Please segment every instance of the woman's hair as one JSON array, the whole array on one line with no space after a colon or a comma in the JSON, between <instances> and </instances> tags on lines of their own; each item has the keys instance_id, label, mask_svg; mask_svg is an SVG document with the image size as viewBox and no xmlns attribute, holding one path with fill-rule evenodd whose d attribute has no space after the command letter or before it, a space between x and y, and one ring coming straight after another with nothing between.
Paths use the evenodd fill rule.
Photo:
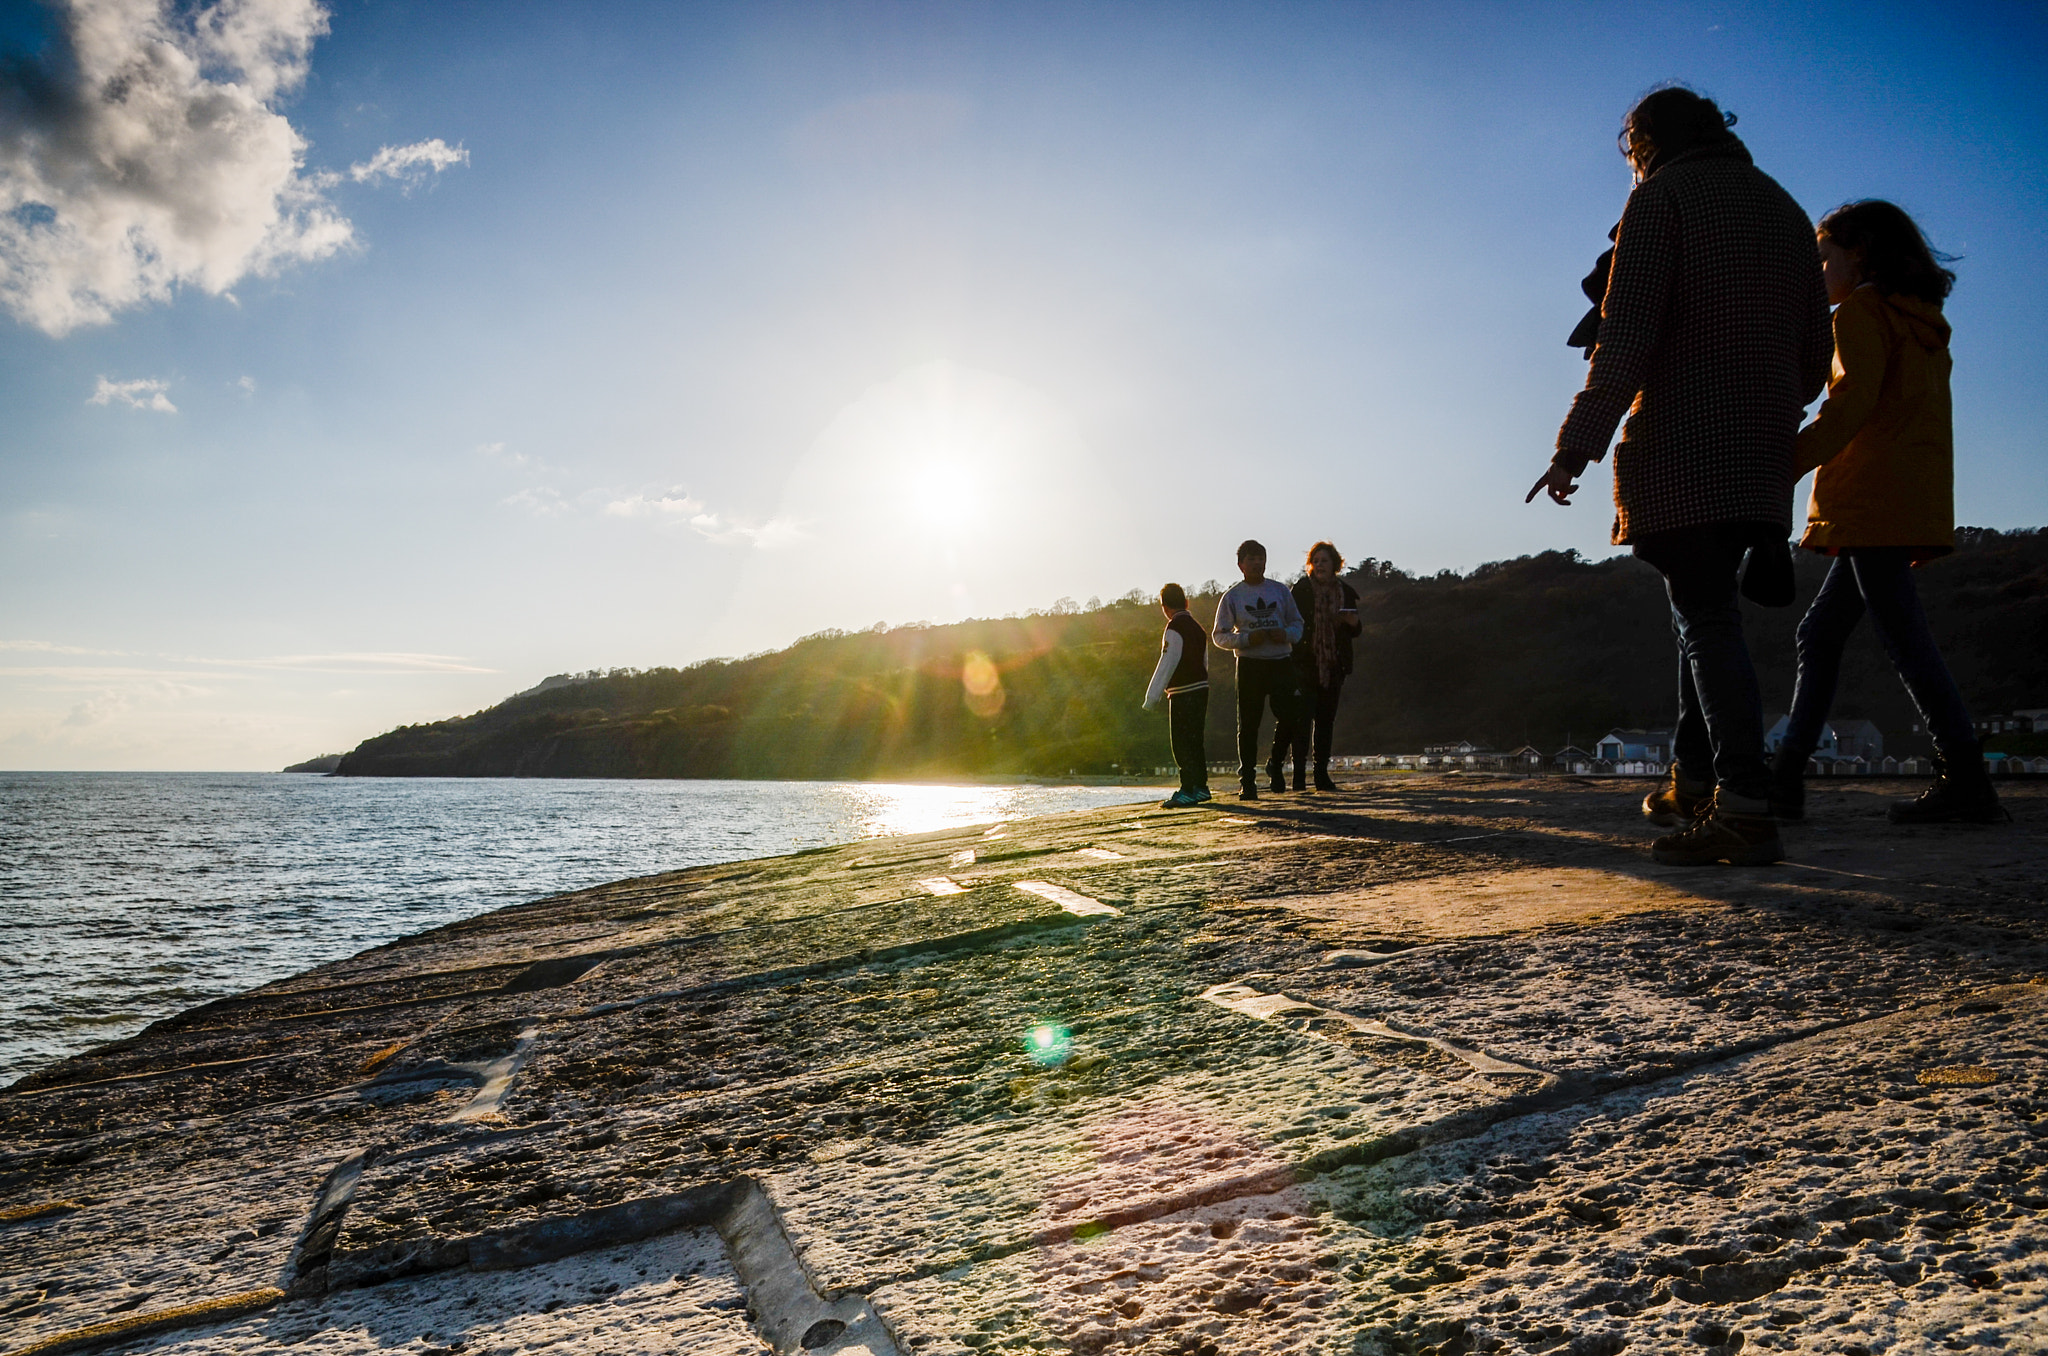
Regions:
<instances>
[{"instance_id":1,"label":"woman's hair","mask_svg":"<svg viewBox=\"0 0 2048 1356\"><path fill-rule=\"evenodd\" d=\"M1333 572L1341 573L1345 562L1341 553L1330 541L1319 541L1310 547L1305 556L1305 569L1312 571L1316 554L1321 551L1328 551L1334 559Z\"/></svg>"},{"instance_id":2,"label":"woman's hair","mask_svg":"<svg viewBox=\"0 0 2048 1356\"><path fill-rule=\"evenodd\" d=\"M1162 605L1177 611L1187 609L1187 599L1182 586L1177 583L1169 582L1162 587L1159 593L1159 600Z\"/></svg>"},{"instance_id":3,"label":"woman's hair","mask_svg":"<svg viewBox=\"0 0 2048 1356\"><path fill-rule=\"evenodd\" d=\"M1735 114L1722 112L1713 100L1683 85L1673 84L1660 87L1640 98L1625 117L1618 140L1622 152L1641 173L1647 173L1653 157L1659 160L1732 137L1729 130L1737 121Z\"/></svg>"},{"instance_id":4,"label":"woman's hair","mask_svg":"<svg viewBox=\"0 0 2048 1356\"><path fill-rule=\"evenodd\" d=\"M1937 305L1949 295L1957 275L1943 265L1957 258L1934 249L1925 234L1905 211L1889 201L1872 199L1849 202L1828 212L1819 222L1818 235L1858 258L1863 279L1888 295L1905 294Z\"/></svg>"}]
</instances>

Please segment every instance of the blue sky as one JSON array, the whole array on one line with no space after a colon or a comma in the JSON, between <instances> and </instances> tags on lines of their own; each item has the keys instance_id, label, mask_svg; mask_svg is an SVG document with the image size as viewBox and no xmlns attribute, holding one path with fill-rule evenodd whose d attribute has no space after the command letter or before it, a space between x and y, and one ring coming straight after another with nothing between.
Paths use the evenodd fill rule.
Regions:
<instances>
[{"instance_id":1,"label":"blue sky","mask_svg":"<svg viewBox=\"0 0 2048 1356\"><path fill-rule=\"evenodd\" d=\"M1558 547L1608 554L1605 468L1572 510L1522 503L1584 369L1562 340L1584 307L1576 288L1629 190L1613 134L1634 96L1680 78L1721 99L1760 162L1814 214L1853 196L1894 197L1954 253L1959 519L2002 528L2048 523L2043 444L2048 24L2038 6L1515 5L415 4L249 0L225 37L206 9L96 0L51 9L0 0L0 42L17 60L0 93L0 205L17 225L0 259L0 767L274 767L406 723L479 708L550 673L751 653L823 628L995 614L1230 575L1234 543L1255 534L1285 559L1317 538L1426 571ZM84 109L63 127L140 158L156 188L111 182L88 155L55 171L50 105L26 99L22 62L63 52L78 30L116 59L150 55L162 108ZM236 117L218 145L156 135L148 119L224 98ZM51 231L78 221L104 233L73 250Z\"/></svg>"}]
</instances>

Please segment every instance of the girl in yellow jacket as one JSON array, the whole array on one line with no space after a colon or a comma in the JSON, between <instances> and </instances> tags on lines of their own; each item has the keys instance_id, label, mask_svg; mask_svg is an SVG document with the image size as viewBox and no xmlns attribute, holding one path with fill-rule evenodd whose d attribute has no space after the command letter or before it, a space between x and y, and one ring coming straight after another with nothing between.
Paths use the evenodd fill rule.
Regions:
<instances>
[{"instance_id":1,"label":"girl in yellow jacket","mask_svg":"<svg viewBox=\"0 0 2048 1356\"><path fill-rule=\"evenodd\" d=\"M1819 740L1835 693L1843 647L1866 611L1938 748L1938 782L1914 801L1895 804L1889 814L1895 824L2009 819L1989 781L1969 713L1932 636L1909 569L1953 549L1953 449L1948 326L1941 307L1955 280L1911 218L1891 202L1867 200L1841 206L1823 218L1816 230L1833 320L1835 358L1826 403L1796 442L1795 476L1817 468L1802 546L1834 557L1834 563L1797 631L1797 685L1787 731L1773 767L1772 809L1780 818L1803 818L1803 769Z\"/></svg>"}]
</instances>

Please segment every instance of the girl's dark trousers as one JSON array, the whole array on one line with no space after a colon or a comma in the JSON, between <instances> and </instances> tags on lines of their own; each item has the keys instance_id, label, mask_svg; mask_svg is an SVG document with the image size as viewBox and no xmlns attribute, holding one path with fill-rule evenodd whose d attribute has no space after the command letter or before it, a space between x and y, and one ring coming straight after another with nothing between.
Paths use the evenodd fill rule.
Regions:
<instances>
[{"instance_id":1,"label":"girl's dark trousers","mask_svg":"<svg viewBox=\"0 0 2048 1356\"><path fill-rule=\"evenodd\" d=\"M1798 627L1796 691L1783 745L1785 755L1801 761L1816 749L1836 691L1842 655L1847 642L1867 610L1883 645L1936 744L1944 749L1968 749L1976 739L1969 712L1933 637L1911 575L1910 550L1899 547L1843 548Z\"/></svg>"},{"instance_id":2,"label":"girl's dark trousers","mask_svg":"<svg viewBox=\"0 0 2048 1356\"><path fill-rule=\"evenodd\" d=\"M1268 765L1283 766L1291 746L1293 767L1297 778L1303 776L1312 732L1315 766L1319 770L1327 769L1333 745L1334 721L1345 675L1339 672L1328 686L1320 684L1311 670L1301 672L1300 718L1290 725L1277 725Z\"/></svg>"}]
</instances>

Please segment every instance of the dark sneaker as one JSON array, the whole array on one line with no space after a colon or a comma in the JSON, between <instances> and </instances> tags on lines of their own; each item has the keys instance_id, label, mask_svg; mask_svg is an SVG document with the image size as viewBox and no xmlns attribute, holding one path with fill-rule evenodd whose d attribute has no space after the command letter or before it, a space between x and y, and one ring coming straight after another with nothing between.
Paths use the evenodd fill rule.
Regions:
<instances>
[{"instance_id":1,"label":"dark sneaker","mask_svg":"<svg viewBox=\"0 0 2048 1356\"><path fill-rule=\"evenodd\" d=\"M1804 779L1805 756L1795 759L1782 755L1773 762L1768 798L1769 807L1773 816L1782 821L1798 822L1803 820L1805 796Z\"/></svg>"},{"instance_id":2,"label":"dark sneaker","mask_svg":"<svg viewBox=\"0 0 2048 1356\"><path fill-rule=\"evenodd\" d=\"M1642 813L1654 824L1664 827L1677 827L1688 823L1709 811L1712 801L1712 788L1695 786L1680 779L1678 770L1675 764L1664 780L1646 796L1642 804Z\"/></svg>"},{"instance_id":3,"label":"dark sneaker","mask_svg":"<svg viewBox=\"0 0 2048 1356\"><path fill-rule=\"evenodd\" d=\"M1314 786L1319 791L1335 791L1339 788L1330 777L1326 769L1318 769L1314 774Z\"/></svg>"},{"instance_id":4,"label":"dark sneaker","mask_svg":"<svg viewBox=\"0 0 2048 1356\"><path fill-rule=\"evenodd\" d=\"M1298 793L1307 791L1307 782L1305 773L1298 767L1293 776L1293 790Z\"/></svg>"},{"instance_id":5,"label":"dark sneaker","mask_svg":"<svg viewBox=\"0 0 2048 1356\"><path fill-rule=\"evenodd\" d=\"M1914 800L1894 803L1887 814L1893 824L1929 824L1954 822L1988 824L2011 822L2011 814L2000 802L1979 754L1973 749L1968 756L1936 757L1937 777L1935 783Z\"/></svg>"},{"instance_id":6,"label":"dark sneaker","mask_svg":"<svg viewBox=\"0 0 2048 1356\"><path fill-rule=\"evenodd\" d=\"M1259 796L1258 788L1255 780L1246 780L1241 785L1241 800L1258 800Z\"/></svg>"},{"instance_id":7,"label":"dark sneaker","mask_svg":"<svg viewBox=\"0 0 2048 1356\"><path fill-rule=\"evenodd\" d=\"M1212 794L1206 786L1192 790L1187 793L1196 803L1204 803L1213 799Z\"/></svg>"},{"instance_id":8,"label":"dark sneaker","mask_svg":"<svg viewBox=\"0 0 2048 1356\"><path fill-rule=\"evenodd\" d=\"M1718 801L1681 831L1658 838L1652 845L1653 859L1664 865L1710 865L1721 861L1736 866L1760 865L1778 862L1785 857L1776 821L1764 809L1764 802L1758 802L1753 810L1735 811Z\"/></svg>"},{"instance_id":9,"label":"dark sneaker","mask_svg":"<svg viewBox=\"0 0 2048 1356\"><path fill-rule=\"evenodd\" d=\"M1177 790L1165 800L1161 802L1160 808L1174 809L1185 808L1191 808L1201 803L1184 789Z\"/></svg>"},{"instance_id":10,"label":"dark sneaker","mask_svg":"<svg viewBox=\"0 0 2048 1356\"><path fill-rule=\"evenodd\" d=\"M1279 764L1269 764L1267 770L1269 778L1269 789L1276 794L1283 794L1288 790Z\"/></svg>"}]
</instances>

